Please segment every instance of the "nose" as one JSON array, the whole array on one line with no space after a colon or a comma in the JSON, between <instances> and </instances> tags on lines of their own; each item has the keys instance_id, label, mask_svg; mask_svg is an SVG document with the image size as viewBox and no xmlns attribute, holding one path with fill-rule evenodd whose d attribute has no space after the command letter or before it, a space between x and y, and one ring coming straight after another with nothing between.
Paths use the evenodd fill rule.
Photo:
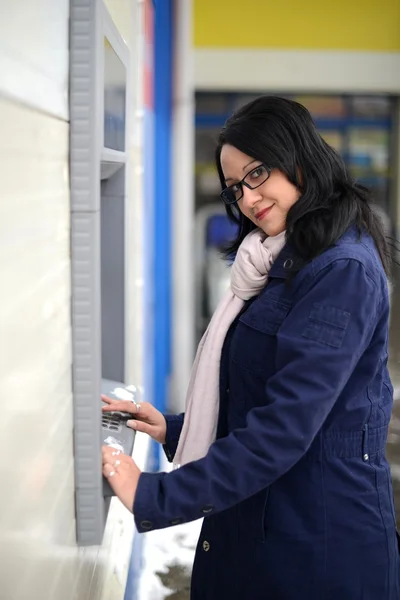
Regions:
<instances>
[{"instance_id":1,"label":"nose","mask_svg":"<svg viewBox=\"0 0 400 600\"><path fill-rule=\"evenodd\" d=\"M249 209L253 209L253 208L262 198L262 196L260 188L250 189L243 185L243 195L242 202L244 207Z\"/></svg>"}]
</instances>

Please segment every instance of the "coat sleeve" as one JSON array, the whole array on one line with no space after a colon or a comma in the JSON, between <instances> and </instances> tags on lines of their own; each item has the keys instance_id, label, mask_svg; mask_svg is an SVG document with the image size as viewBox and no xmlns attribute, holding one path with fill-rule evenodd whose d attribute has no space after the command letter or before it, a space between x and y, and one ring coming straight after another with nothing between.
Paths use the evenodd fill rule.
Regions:
<instances>
[{"instance_id":1,"label":"coat sleeve","mask_svg":"<svg viewBox=\"0 0 400 600\"><path fill-rule=\"evenodd\" d=\"M176 415L163 414L166 421L166 440L163 446L164 451L169 462L172 462L174 458L178 444L181 431L183 426L184 418L184 413L180 413L182 414Z\"/></svg>"},{"instance_id":2,"label":"coat sleeve","mask_svg":"<svg viewBox=\"0 0 400 600\"><path fill-rule=\"evenodd\" d=\"M245 427L233 431L226 437L215 442L205 457L170 473L144 473L140 476L134 504L135 522L140 532L189 521L224 510L242 501L270 485L294 466L307 451L324 422L353 371L360 357L370 342L377 323L381 296L380 288L357 260L345 258L336 260L315 274L308 288L296 302L277 333L276 371L266 384L266 405L250 410Z\"/></svg>"}]
</instances>

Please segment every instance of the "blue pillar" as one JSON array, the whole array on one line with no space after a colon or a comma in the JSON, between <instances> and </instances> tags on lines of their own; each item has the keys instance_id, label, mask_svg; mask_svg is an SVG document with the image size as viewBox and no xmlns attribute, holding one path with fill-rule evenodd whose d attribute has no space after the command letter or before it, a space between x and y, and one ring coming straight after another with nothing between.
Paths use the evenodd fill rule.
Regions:
<instances>
[{"instance_id":1,"label":"blue pillar","mask_svg":"<svg viewBox=\"0 0 400 600\"><path fill-rule=\"evenodd\" d=\"M172 166L171 161L173 69L173 0L154 0L155 12L154 38L155 46L154 89L154 198L154 297L155 307L154 330L154 402L159 410L164 411L166 406L168 385L171 368L171 221L171 170Z\"/></svg>"}]
</instances>

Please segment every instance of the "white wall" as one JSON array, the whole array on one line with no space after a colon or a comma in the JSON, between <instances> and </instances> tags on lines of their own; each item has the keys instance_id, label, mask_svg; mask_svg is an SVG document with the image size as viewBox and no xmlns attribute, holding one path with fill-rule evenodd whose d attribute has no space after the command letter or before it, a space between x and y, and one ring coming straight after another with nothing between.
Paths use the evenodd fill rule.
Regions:
<instances>
[{"instance_id":1,"label":"white wall","mask_svg":"<svg viewBox=\"0 0 400 600\"><path fill-rule=\"evenodd\" d=\"M2 95L12 97L26 104L66 120L68 116L68 30L69 2L65 0L32 0L28 1L18 0L9 1L0 0L0 83Z\"/></svg>"},{"instance_id":2,"label":"white wall","mask_svg":"<svg viewBox=\"0 0 400 600\"><path fill-rule=\"evenodd\" d=\"M53 548L74 543L74 527L72 428L70 305L68 154L68 123L0 98L0 179L2 189L0 215L0 258L2 286L0 301L0 334L1 344L0 377L2 418L0 422L0 478L3 483L0 499L1 528L0 539L1 556L0 587L6 598L14 598L12 591L35 589L43 584L52 585L57 576L58 562L54 560ZM43 567L48 567L47 576L43 576Z\"/></svg>"},{"instance_id":3,"label":"white wall","mask_svg":"<svg viewBox=\"0 0 400 600\"><path fill-rule=\"evenodd\" d=\"M0 316L0 385L1 395L0 450L0 597L9 600L123 600L134 525L132 518L117 500L113 500L102 547L76 548L75 537L73 440L73 409L71 387L70 224L69 220L68 141L69 134L67 93L69 0L0 0L0 267L1 273ZM130 18L133 25L137 3L132 1Z\"/></svg>"},{"instance_id":4,"label":"white wall","mask_svg":"<svg viewBox=\"0 0 400 600\"><path fill-rule=\"evenodd\" d=\"M195 67L195 85L198 90L266 91L340 93L400 93L400 53L329 50L285 50L245 48L241 49L197 48L194 53Z\"/></svg>"}]
</instances>

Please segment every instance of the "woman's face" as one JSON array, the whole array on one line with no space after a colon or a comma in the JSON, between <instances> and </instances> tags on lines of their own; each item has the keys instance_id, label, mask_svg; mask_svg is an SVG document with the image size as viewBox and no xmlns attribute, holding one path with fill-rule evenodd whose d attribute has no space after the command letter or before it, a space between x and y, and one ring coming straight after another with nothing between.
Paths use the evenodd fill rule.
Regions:
<instances>
[{"instance_id":1,"label":"woman's face","mask_svg":"<svg viewBox=\"0 0 400 600\"><path fill-rule=\"evenodd\" d=\"M242 185L243 197L237 203L240 211L269 236L277 235L286 229L286 217L289 210L298 199L301 192L293 185L281 171L273 169L265 182L254 190ZM225 178L226 186L230 186L241 181L245 176L262 163L245 154L233 146L226 144L222 148L220 157L222 170ZM260 172L256 171L252 177L245 180L253 186L258 185L257 180Z\"/></svg>"}]
</instances>

